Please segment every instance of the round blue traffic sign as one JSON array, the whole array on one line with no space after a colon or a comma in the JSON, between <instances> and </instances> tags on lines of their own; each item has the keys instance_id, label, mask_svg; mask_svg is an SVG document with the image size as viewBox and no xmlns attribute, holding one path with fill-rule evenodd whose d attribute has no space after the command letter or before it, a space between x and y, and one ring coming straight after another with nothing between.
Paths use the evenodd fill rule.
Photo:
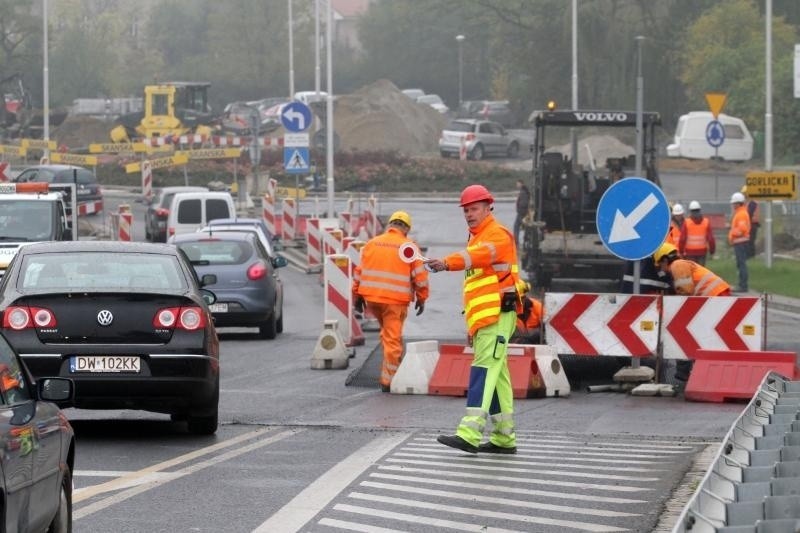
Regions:
<instances>
[{"instance_id":1,"label":"round blue traffic sign","mask_svg":"<svg viewBox=\"0 0 800 533\"><path fill-rule=\"evenodd\" d=\"M665 240L670 225L670 209L663 191L651 181L637 177L628 177L618 181L606 190L598 205L596 222L600 238L606 248L613 254L622 259L629 260L638 260L653 254Z\"/></svg>"},{"instance_id":2,"label":"round blue traffic sign","mask_svg":"<svg viewBox=\"0 0 800 533\"><path fill-rule=\"evenodd\" d=\"M290 132L302 132L306 130L311 126L312 118L312 113L309 107L302 102L294 101L283 106L281 113L281 122L285 129Z\"/></svg>"},{"instance_id":3,"label":"round blue traffic sign","mask_svg":"<svg viewBox=\"0 0 800 533\"><path fill-rule=\"evenodd\" d=\"M725 132L721 123L717 120L713 120L708 123L706 130L706 138L709 145L715 148L720 147L724 143L725 137Z\"/></svg>"}]
</instances>

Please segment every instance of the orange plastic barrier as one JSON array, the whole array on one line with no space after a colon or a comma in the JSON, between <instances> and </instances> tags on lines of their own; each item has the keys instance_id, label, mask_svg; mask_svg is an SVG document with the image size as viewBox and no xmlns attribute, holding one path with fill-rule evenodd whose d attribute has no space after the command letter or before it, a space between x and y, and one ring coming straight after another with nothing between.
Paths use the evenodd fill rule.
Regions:
<instances>
[{"instance_id":1,"label":"orange plastic barrier","mask_svg":"<svg viewBox=\"0 0 800 533\"><path fill-rule=\"evenodd\" d=\"M473 357L473 352L471 347L463 345L440 344L438 361L428 385L428 395L466 396L469 383L470 369ZM508 354L508 362L514 396L516 399L543 396L545 392L544 384L539 372L534 355L534 346L510 346Z\"/></svg>"},{"instance_id":2,"label":"orange plastic barrier","mask_svg":"<svg viewBox=\"0 0 800 533\"><path fill-rule=\"evenodd\" d=\"M798 373L796 352L780 351L729 351L700 349L696 351L693 367L685 389L685 398L692 401L721 402L728 400L749 400L754 396L765 374L771 371L778 373L789 379L796 379Z\"/></svg>"}]
</instances>

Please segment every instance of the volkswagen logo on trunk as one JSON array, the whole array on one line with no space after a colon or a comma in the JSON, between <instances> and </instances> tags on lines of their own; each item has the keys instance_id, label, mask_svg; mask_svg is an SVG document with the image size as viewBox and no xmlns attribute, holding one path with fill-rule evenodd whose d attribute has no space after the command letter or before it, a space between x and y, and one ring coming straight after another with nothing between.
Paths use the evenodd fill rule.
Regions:
<instances>
[{"instance_id":1,"label":"volkswagen logo on trunk","mask_svg":"<svg viewBox=\"0 0 800 533\"><path fill-rule=\"evenodd\" d=\"M99 325L104 326L110 326L113 321L113 314L108 310L101 310L97 316L97 321Z\"/></svg>"}]
</instances>

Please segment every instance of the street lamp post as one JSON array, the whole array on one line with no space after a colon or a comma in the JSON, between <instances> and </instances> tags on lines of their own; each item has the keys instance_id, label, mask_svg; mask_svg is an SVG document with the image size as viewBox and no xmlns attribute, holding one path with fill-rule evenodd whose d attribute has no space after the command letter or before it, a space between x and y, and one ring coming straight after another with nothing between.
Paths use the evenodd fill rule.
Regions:
<instances>
[{"instance_id":1,"label":"street lamp post","mask_svg":"<svg viewBox=\"0 0 800 533\"><path fill-rule=\"evenodd\" d=\"M50 137L49 108L49 76L48 53L49 44L48 43L48 1L44 0L43 5L43 122L44 128L43 137L45 141L49 141ZM44 156L49 161L50 153L47 147L44 151Z\"/></svg>"},{"instance_id":2,"label":"street lamp post","mask_svg":"<svg viewBox=\"0 0 800 533\"><path fill-rule=\"evenodd\" d=\"M463 82L463 41L465 40L465 36L462 34L460 34L455 37L458 43L458 103L460 108L463 100L463 94L462 90Z\"/></svg>"}]
</instances>

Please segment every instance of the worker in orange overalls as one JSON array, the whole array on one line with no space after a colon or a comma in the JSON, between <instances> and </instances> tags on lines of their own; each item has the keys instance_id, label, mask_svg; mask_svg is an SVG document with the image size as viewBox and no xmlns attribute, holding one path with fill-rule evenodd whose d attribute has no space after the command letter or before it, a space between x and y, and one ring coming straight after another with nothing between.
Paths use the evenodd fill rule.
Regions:
<instances>
[{"instance_id":1,"label":"worker in orange overalls","mask_svg":"<svg viewBox=\"0 0 800 533\"><path fill-rule=\"evenodd\" d=\"M678 248L681 256L697 263L704 266L707 256L715 253L716 244L715 240L709 219L702 215L700 202L694 200L689 203L690 217L685 220Z\"/></svg>"},{"instance_id":2,"label":"worker in orange overalls","mask_svg":"<svg viewBox=\"0 0 800 533\"><path fill-rule=\"evenodd\" d=\"M507 349L521 306L520 288L522 284L518 272L518 258L513 234L496 220L492 213L494 198L485 186L476 184L465 187L461 194L460 202L470 235L467 247L443 258L429 260L428 267L435 271L465 271L463 289L465 318L474 353L470 373L466 412L459 423L455 435L439 435L437 442L470 453L480 452L510 454L516 453L516 439L513 415L513 392L507 358ZM481 444L487 418L491 420L493 428L488 442Z\"/></svg>"},{"instance_id":3,"label":"worker in orange overalls","mask_svg":"<svg viewBox=\"0 0 800 533\"><path fill-rule=\"evenodd\" d=\"M531 291L529 282L523 282L522 287L526 295L523 300L523 307L522 312L517 314L516 330L510 341L515 344L540 344L541 334L540 328L543 315L543 305L540 300L527 294Z\"/></svg>"},{"instance_id":4,"label":"worker in orange overalls","mask_svg":"<svg viewBox=\"0 0 800 533\"><path fill-rule=\"evenodd\" d=\"M728 234L728 242L733 246L738 274L738 284L737 291L742 292L748 292L748 272L747 263L750 241L751 221L745 205L745 196L740 192L734 192L731 197L731 202L733 213L730 228Z\"/></svg>"},{"instance_id":5,"label":"worker in orange overalls","mask_svg":"<svg viewBox=\"0 0 800 533\"><path fill-rule=\"evenodd\" d=\"M676 248L679 246L684 218L685 210L681 203L676 203L672 206L671 213L672 215L666 241L672 243Z\"/></svg>"},{"instance_id":6,"label":"worker in orange overalls","mask_svg":"<svg viewBox=\"0 0 800 533\"><path fill-rule=\"evenodd\" d=\"M746 197L746 208L750 218L750 223L751 225L748 252L748 257L754 257L756 252L756 246L757 233L760 226L760 212L758 202L751 198L747 193L747 187L746 185L742 187L740 192Z\"/></svg>"},{"instance_id":7,"label":"worker in orange overalls","mask_svg":"<svg viewBox=\"0 0 800 533\"><path fill-rule=\"evenodd\" d=\"M383 349L383 362L379 381L382 392L389 392L392 380L399 366L403 351L402 331L410 302L415 301L416 316L420 315L424 310L425 302L429 296L428 273L420 259L416 259L409 263L402 260L399 251L402 245L414 242L406 236L411 228L411 218L405 211L397 211L391 215L385 232L369 240L361 250L360 266L355 267L353 274L352 292L356 310L363 313L365 304L375 316L380 326L380 337Z\"/></svg>"}]
</instances>

